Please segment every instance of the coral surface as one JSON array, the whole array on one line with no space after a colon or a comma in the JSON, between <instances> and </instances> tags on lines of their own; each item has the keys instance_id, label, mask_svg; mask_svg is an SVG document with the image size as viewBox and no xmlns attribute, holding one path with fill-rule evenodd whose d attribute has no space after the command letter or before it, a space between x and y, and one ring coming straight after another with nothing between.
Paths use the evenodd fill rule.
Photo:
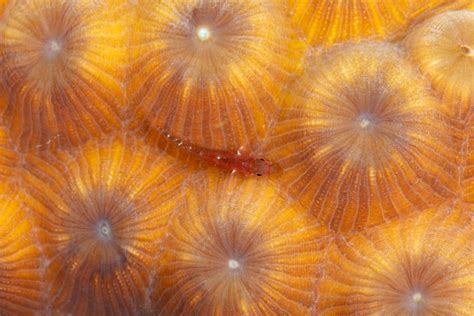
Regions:
<instances>
[{"instance_id":1,"label":"coral surface","mask_svg":"<svg viewBox=\"0 0 474 316\"><path fill-rule=\"evenodd\" d=\"M66 313L94 315L127 313L134 314L144 308L150 276L149 271L152 267L169 215L177 208L179 187L183 178L178 167L168 156L157 153L138 140L117 138L98 142L91 142L71 153L46 154L40 157L28 155L24 173L26 193L24 200L30 207L36 220L45 255L49 259L46 275L48 293L53 309Z\"/></svg>"},{"instance_id":2,"label":"coral surface","mask_svg":"<svg viewBox=\"0 0 474 316\"><path fill-rule=\"evenodd\" d=\"M0 0L0 315L394 315L474 315L474 2L468 0Z\"/></svg>"},{"instance_id":3,"label":"coral surface","mask_svg":"<svg viewBox=\"0 0 474 316\"><path fill-rule=\"evenodd\" d=\"M120 6L115 7L100 5L93 1L28 0L19 2L5 18L4 25L0 31L0 61L3 71L3 80L9 93L8 101L0 107L5 121L10 127L11 136L21 149L26 150L63 146L74 146L92 137L97 137L120 126L118 113L121 103L126 52L124 45L126 27L122 17L124 13Z\"/></svg>"},{"instance_id":4,"label":"coral surface","mask_svg":"<svg viewBox=\"0 0 474 316\"><path fill-rule=\"evenodd\" d=\"M266 155L282 167L283 173L279 175L288 191L323 222L338 231L356 230L384 222L416 210L421 210L454 196L457 185L456 147L452 145L454 132L440 102L430 94L426 81L406 59L397 47L385 44L337 45L322 55L310 56L305 73L291 89L292 93L268 141Z\"/></svg>"},{"instance_id":5,"label":"coral surface","mask_svg":"<svg viewBox=\"0 0 474 316\"><path fill-rule=\"evenodd\" d=\"M246 314L258 315L277 314L286 311L296 315L308 313L315 298L314 288L319 276L319 269L324 257L324 250L328 232L309 217L304 215L296 205L291 205L281 197L273 184L267 180L259 181L255 179L244 181L236 177L232 178L213 173L208 173L190 180L183 211L171 222L169 235L163 246L164 250L158 263L160 267L155 288L156 308L164 315L181 314L223 315Z\"/></svg>"},{"instance_id":6,"label":"coral surface","mask_svg":"<svg viewBox=\"0 0 474 316\"><path fill-rule=\"evenodd\" d=\"M465 118L474 102L474 31L474 12L468 11L454 11L435 16L415 29L406 40L406 45L410 52L410 56L430 80L437 91L451 107L454 115Z\"/></svg>"},{"instance_id":7,"label":"coral surface","mask_svg":"<svg viewBox=\"0 0 474 316\"><path fill-rule=\"evenodd\" d=\"M271 120L275 118L277 109L277 100L295 62L290 57L291 30L285 19L282 2L277 0L239 1L225 1L169 0L157 6L155 1L146 1L137 8L137 19L132 28L130 81L128 87L129 102L133 127L141 127L144 123L165 130L175 137L203 146L219 149L236 150L242 147L247 150L253 150L264 135Z\"/></svg>"},{"instance_id":8,"label":"coral surface","mask_svg":"<svg viewBox=\"0 0 474 316\"><path fill-rule=\"evenodd\" d=\"M318 308L322 315L377 315L383 313L390 315L470 315L474 308L474 290L471 285L474 280L472 254L474 250L473 236L474 232L472 219L456 210L444 207L439 210L428 210L419 216L385 226L381 226L366 234L358 234L349 238L337 241L330 251L329 259L320 289L321 293Z\"/></svg>"}]
</instances>

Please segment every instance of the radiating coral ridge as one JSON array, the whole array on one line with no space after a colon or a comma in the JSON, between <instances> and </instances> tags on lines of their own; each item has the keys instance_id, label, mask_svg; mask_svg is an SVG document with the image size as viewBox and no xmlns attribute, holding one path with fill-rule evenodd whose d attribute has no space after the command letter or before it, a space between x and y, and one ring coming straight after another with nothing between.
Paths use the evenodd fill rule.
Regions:
<instances>
[{"instance_id":1,"label":"radiating coral ridge","mask_svg":"<svg viewBox=\"0 0 474 316\"><path fill-rule=\"evenodd\" d=\"M20 157L19 156L12 144L8 134L8 129L0 125L0 178L4 184L7 182L11 182L15 180L18 169L17 168L17 164Z\"/></svg>"},{"instance_id":2,"label":"radiating coral ridge","mask_svg":"<svg viewBox=\"0 0 474 316\"><path fill-rule=\"evenodd\" d=\"M289 45L290 41L290 29L285 17L282 3L278 1L197 1L173 0L163 2L159 5L154 1L144 1L137 9L138 20L134 27L131 52L133 59L130 71L132 75L128 87L129 103L133 118L131 125L139 128L143 121L176 137L200 146L234 151L241 147L252 151L264 135L277 110L277 100L282 87L297 60L290 59Z\"/></svg>"},{"instance_id":3,"label":"radiating coral ridge","mask_svg":"<svg viewBox=\"0 0 474 316\"><path fill-rule=\"evenodd\" d=\"M473 292L471 285L474 278L474 259L472 255L474 240L471 219L455 211L450 215L443 209L439 211L428 211L417 217L401 222L378 227L369 233L356 235L348 239L342 239L331 250L320 289L322 294L318 303L318 313L322 315L345 314L371 315L383 313L389 315L470 315L474 307L472 302Z\"/></svg>"},{"instance_id":4,"label":"radiating coral ridge","mask_svg":"<svg viewBox=\"0 0 474 316\"><path fill-rule=\"evenodd\" d=\"M392 0L381 2L361 0L345 1L308 0L302 1L290 0L290 6L294 9L293 20L296 25L303 30L310 43L331 45L337 42L349 40L359 40L364 38L373 37L383 38L390 35L406 26L410 9L410 1L392 1Z\"/></svg>"},{"instance_id":5,"label":"radiating coral ridge","mask_svg":"<svg viewBox=\"0 0 474 316\"><path fill-rule=\"evenodd\" d=\"M307 72L293 88L294 93L283 110L268 142L268 157L283 167L282 182L289 192L323 222L333 229L343 231L362 229L367 226L378 224L416 210L420 210L454 196L458 185L456 161L457 148L453 137L454 131L442 106L430 93L424 80L407 61L400 50L395 46L384 44L339 45L322 57L311 59Z\"/></svg>"},{"instance_id":6,"label":"radiating coral ridge","mask_svg":"<svg viewBox=\"0 0 474 316\"><path fill-rule=\"evenodd\" d=\"M0 232L0 309L2 314L9 315L32 315L41 311L43 307L43 300L44 296L41 291L43 287L41 257L40 251L35 241L36 237L33 232L35 223L32 220L27 210L21 202L17 192L1 187L0 192Z\"/></svg>"},{"instance_id":7,"label":"radiating coral ridge","mask_svg":"<svg viewBox=\"0 0 474 316\"><path fill-rule=\"evenodd\" d=\"M0 34L0 62L5 70L3 79L9 94L9 102L2 108L3 116L10 125L11 133L17 144L24 150L75 146L91 138L100 136L114 128L120 127L119 114L123 83L125 57L124 42L125 25L122 18L123 12L119 6L112 7L98 2L83 0L62 1L50 0L25 0L19 2L6 18Z\"/></svg>"},{"instance_id":8,"label":"radiating coral ridge","mask_svg":"<svg viewBox=\"0 0 474 316\"><path fill-rule=\"evenodd\" d=\"M302 30L309 43L328 46L341 42L358 42L365 39L376 40L392 40L402 37L410 26L418 21L447 10L453 10L465 7L470 2L462 0L457 1L441 0L390 0L384 1L362 0L341 1L323 0L289 0L289 6L292 11L292 22L298 29Z\"/></svg>"},{"instance_id":9,"label":"radiating coral ridge","mask_svg":"<svg viewBox=\"0 0 474 316\"><path fill-rule=\"evenodd\" d=\"M59 153L55 156L48 155L41 158L29 157L25 180L28 189L25 197L38 220L46 255L51 262L47 268L48 293L53 311L64 313L98 315L118 313L135 314L145 308L150 272L168 217L175 207L176 199L181 177L179 171L169 157L157 154L140 141L129 139L123 140L119 138L103 142L91 142L74 154Z\"/></svg>"},{"instance_id":10,"label":"radiating coral ridge","mask_svg":"<svg viewBox=\"0 0 474 316\"><path fill-rule=\"evenodd\" d=\"M163 253L158 263L161 268L158 273L154 295L155 308L161 314L174 315L186 313L204 315L248 314L252 315L269 314L308 314L315 296L314 289L322 259L327 236L325 230L317 225L309 218L299 215L299 211L282 199L271 182L253 180L245 181L212 173L208 173L191 181L184 208L171 223L169 236L163 246Z\"/></svg>"}]
</instances>

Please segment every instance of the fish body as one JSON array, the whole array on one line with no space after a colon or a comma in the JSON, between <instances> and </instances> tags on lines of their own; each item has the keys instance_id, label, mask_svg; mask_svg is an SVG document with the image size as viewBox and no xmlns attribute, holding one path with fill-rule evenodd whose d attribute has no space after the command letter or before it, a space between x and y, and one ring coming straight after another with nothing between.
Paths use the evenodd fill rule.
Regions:
<instances>
[{"instance_id":1,"label":"fish body","mask_svg":"<svg viewBox=\"0 0 474 316\"><path fill-rule=\"evenodd\" d=\"M195 157L203 161L207 164L221 169L230 171L233 173L238 173L246 177L254 175L258 176L269 175L275 171L275 166L271 163L262 158L258 158L248 154L243 153L240 151L235 152L212 149L199 146L193 144L175 137L164 132L163 135L178 147Z\"/></svg>"}]
</instances>

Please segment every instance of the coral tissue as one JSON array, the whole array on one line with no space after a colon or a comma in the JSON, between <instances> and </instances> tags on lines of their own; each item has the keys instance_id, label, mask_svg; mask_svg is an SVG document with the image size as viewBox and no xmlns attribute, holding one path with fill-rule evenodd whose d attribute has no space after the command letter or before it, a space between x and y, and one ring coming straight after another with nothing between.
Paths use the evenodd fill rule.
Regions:
<instances>
[{"instance_id":1,"label":"coral tissue","mask_svg":"<svg viewBox=\"0 0 474 316\"><path fill-rule=\"evenodd\" d=\"M260 0L256 1L222 1L172 0L156 5L156 1L147 1L137 8L137 20L132 29L132 45L130 49L132 58L130 83L128 89L133 127L146 125L166 131L175 137L189 141L199 146L236 151L241 147L249 151L254 149L265 134L271 121L275 116L278 108L277 104L280 92L294 63L290 58L290 29L284 14L284 7L281 1Z\"/></svg>"},{"instance_id":2,"label":"coral tissue","mask_svg":"<svg viewBox=\"0 0 474 316\"><path fill-rule=\"evenodd\" d=\"M201 316L266 315L433 315L474 316L474 0L0 0L0 315L112 315L196 315Z\"/></svg>"},{"instance_id":3,"label":"coral tissue","mask_svg":"<svg viewBox=\"0 0 474 316\"><path fill-rule=\"evenodd\" d=\"M25 150L75 146L93 137L98 137L111 130L120 126L119 113L125 59L124 38L125 27L123 19L124 11L117 7L112 7L92 1L25 0L18 3L5 17L4 25L0 30L0 60L4 84L9 92L8 101L0 105L4 120L10 125L11 136L21 149Z\"/></svg>"},{"instance_id":4,"label":"coral tissue","mask_svg":"<svg viewBox=\"0 0 474 316\"><path fill-rule=\"evenodd\" d=\"M430 92L428 83L408 61L402 51L394 45L384 44L337 45L322 56L309 57L305 72L292 88L292 92L268 141L268 157L280 164L284 171L281 177L289 192L322 221L335 230L357 230L402 216L413 211L420 210L454 196L457 189L456 147L454 143L453 130L443 106Z\"/></svg>"},{"instance_id":5,"label":"coral tissue","mask_svg":"<svg viewBox=\"0 0 474 316\"><path fill-rule=\"evenodd\" d=\"M232 179L215 173L207 173L190 180L184 208L171 223L169 235L163 246L164 251L158 263L160 267L154 294L157 310L164 315L188 314L209 315L234 315L239 314L262 315L278 314L284 311L295 315L308 314L315 298L314 288L324 256L323 248L326 244L327 232L311 218L301 214L301 210L280 197L274 185L268 181Z\"/></svg>"},{"instance_id":6,"label":"coral tissue","mask_svg":"<svg viewBox=\"0 0 474 316\"><path fill-rule=\"evenodd\" d=\"M48 299L53 309L57 311L82 315L105 315L121 313L135 314L145 307L147 290L160 239L164 234L163 229L178 200L176 198L182 177L178 168L168 157L156 153L139 140L114 138L98 142L91 142L72 153L61 153L27 157L24 179L27 190L24 199L31 209L37 224L45 255L50 262L46 272L46 281L49 285Z\"/></svg>"}]
</instances>

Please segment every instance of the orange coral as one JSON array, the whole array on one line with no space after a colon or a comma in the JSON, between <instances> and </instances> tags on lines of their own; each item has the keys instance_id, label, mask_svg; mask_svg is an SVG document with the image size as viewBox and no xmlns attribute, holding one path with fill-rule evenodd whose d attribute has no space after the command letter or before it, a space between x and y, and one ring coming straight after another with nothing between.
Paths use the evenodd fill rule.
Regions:
<instances>
[{"instance_id":1,"label":"orange coral","mask_svg":"<svg viewBox=\"0 0 474 316\"><path fill-rule=\"evenodd\" d=\"M42 291L42 273L41 256L39 250L35 244L35 237L33 234L34 224L29 217L17 194L9 190L6 190L2 185L0 196L0 242L0 309L2 314L15 315L36 315L44 305Z\"/></svg>"},{"instance_id":2,"label":"orange coral","mask_svg":"<svg viewBox=\"0 0 474 316\"><path fill-rule=\"evenodd\" d=\"M441 105L431 96L424 81L395 46L384 44L340 45L318 58L310 59L307 72L293 88L286 107L273 131L267 146L270 159L280 164L283 170L280 180L293 197L297 199L323 222L335 230L345 231L382 223L389 219L439 203L453 196L458 189L457 147L449 121L441 110Z\"/></svg>"},{"instance_id":3,"label":"orange coral","mask_svg":"<svg viewBox=\"0 0 474 316\"><path fill-rule=\"evenodd\" d=\"M163 130L176 137L203 147L227 150L237 150L240 146L249 151L255 149L257 143L264 135L277 109L276 101L280 91L296 61L290 58L290 32L281 1L259 1L169 0L158 4L154 1L141 1L137 7L138 19L134 27L131 52L133 59L130 71L132 77L128 89L130 108L133 118L132 127L141 127L144 123Z\"/></svg>"},{"instance_id":4,"label":"orange coral","mask_svg":"<svg viewBox=\"0 0 474 316\"><path fill-rule=\"evenodd\" d=\"M446 101L452 105L452 112L459 117L465 118L470 109L474 104L474 12L468 11L453 11L438 15L411 31L406 40L406 45L412 58L431 81L434 87Z\"/></svg>"},{"instance_id":5,"label":"orange coral","mask_svg":"<svg viewBox=\"0 0 474 316\"><path fill-rule=\"evenodd\" d=\"M292 11L292 22L303 31L307 37L308 42L315 44L331 45L338 42L351 41L359 41L366 38L375 39L392 39L402 34L415 19L435 14L431 10L438 12L450 9L460 8L466 5L470 1L462 0L453 1L449 0L387 0L383 1L365 0L288 0Z\"/></svg>"},{"instance_id":6,"label":"orange coral","mask_svg":"<svg viewBox=\"0 0 474 316\"><path fill-rule=\"evenodd\" d=\"M152 150L139 140L118 138L107 141L90 142L73 154L62 152L55 154L46 154L42 157L29 155L24 175L26 188L25 199L37 218L45 253L50 263L47 268L47 281L50 286L49 291L53 312L94 315L136 313L144 307L153 259L169 215L176 206L176 197L183 175L169 157Z\"/></svg>"},{"instance_id":7,"label":"orange coral","mask_svg":"<svg viewBox=\"0 0 474 316\"><path fill-rule=\"evenodd\" d=\"M0 62L5 69L5 84L10 95L9 102L2 109L4 118L10 125L12 136L22 149L40 148L76 145L92 137L98 136L120 126L118 114L122 92L122 82L124 74L125 50L125 23L122 18L124 11L121 6L113 6L87 0L68 1L46 0L25 0L19 2L6 18L4 27L0 35Z\"/></svg>"},{"instance_id":8,"label":"orange coral","mask_svg":"<svg viewBox=\"0 0 474 316\"><path fill-rule=\"evenodd\" d=\"M163 246L163 252L158 263L160 267L153 296L156 309L162 314L224 315L247 314L251 315L290 314L298 315L307 314L314 299L314 285L317 280L324 247L326 232L309 218L299 215L300 211L281 197L276 187L267 180L258 181L254 179L244 180L234 177L226 177L212 172L190 180L186 202L179 214L171 223L169 235Z\"/></svg>"},{"instance_id":9,"label":"orange coral","mask_svg":"<svg viewBox=\"0 0 474 316\"><path fill-rule=\"evenodd\" d=\"M306 0L302 1L294 0L290 0L290 4L293 9L293 20L296 25L304 31L310 43L319 44L331 45L337 42L360 39L375 36L383 38L396 31L402 28L407 24L409 11L411 7L409 0L378 1L362 0L348 1L340 0L336 1L330 0Z\"/></svg>"},{"instance_id":10,"label":"orange coral","mask_svg":"<svg viewBox=\"0 0 474 316\"><path fill-rule=\"evenodd\" d=\"M1 18L5 9L5 8L7 5L9 1L10 0L0 0L0 18Z\"/></svg>"},{"instance_id":11,"label":"orange coral","mask_svg":"<svg viewBox=\"0 0 474 316\"><path fill-rule=\"evenodd\" d=\"M395 222L385 226L378 227L368 233L356 235L348 239L341 239L331 250L319 291L321 295L317 305L319 315L372 315L376 314L395 315L472 315L474 311L474 289L472 285L474 281L474 228L472 220L457 210L449 214L443 207L440 211L431 210L404 222Z\"/></svg>"},{"instance_id":12,"label":"orange coral","mask_svg":"<svg viewBox=\"0 0 474 316\"><path fill-rule=\"evenodd\" d=\"M462 187L463 191L462 198L463 201L469 203L474 203L474 115L471 115L467 121L467 123L463 131L464 141L461 153L463 159L461 167L462 173Z\"/></svg>"}]
</instances>

